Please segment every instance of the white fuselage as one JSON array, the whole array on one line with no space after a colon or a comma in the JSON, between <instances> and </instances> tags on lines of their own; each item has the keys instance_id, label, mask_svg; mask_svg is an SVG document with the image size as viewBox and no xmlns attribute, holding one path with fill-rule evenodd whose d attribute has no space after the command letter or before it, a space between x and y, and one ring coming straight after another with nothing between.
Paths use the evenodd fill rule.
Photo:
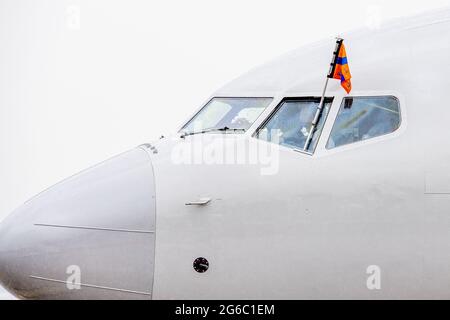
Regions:
<instances>
[{"instance_id":1,"label":"white fuselage","mask_svg":"<svg viewBox=\"0 0 450 320\"><path fill-rule=\"evenodd\" d=\"M212 97L273 97L272 102L245 133L208 133L183 137L179 134L142 146L69 179L33 199L3 223L0 233L0 280L16 295L26 298L86 298L221 299L355 299L418 298L433 299L450 298L450 142L448 94L449 88L450 10L393 24L381 30L352 33L345 37L354 90L348 96L335 80L331 81L325 96L334 99L313 155L282 146L271 152L265 163L244 160L227 163L208 161L208 148L220 143L225 154L238 146L268 150L272 144L253 136L284 98L320 97L334 46L333 40L301 49L243 75L215 93ZM386 135L327 150L326 145L343 99L343 97L394 96L399 100L401 120L398 130ZM81 291L65 289L67 265L82 265ZM197 150L204 157L197 163L177 161L177 151L182 149ZM209 269L203 273L193 271L193 260L204 256L209 262ZM369 285L374 269L380 278L376 288Z\"/></svg>"}]
</instances>

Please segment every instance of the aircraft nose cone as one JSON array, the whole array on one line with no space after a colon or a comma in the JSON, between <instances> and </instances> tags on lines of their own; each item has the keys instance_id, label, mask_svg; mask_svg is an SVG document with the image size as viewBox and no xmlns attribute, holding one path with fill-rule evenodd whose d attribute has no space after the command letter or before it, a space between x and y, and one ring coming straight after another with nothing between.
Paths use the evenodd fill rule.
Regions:
<instances>
[{"instance_id":1,"label":"aircraft nose cone","mask_svg":"<svg viewBox=\"0 0 450 320\"><path fill-rule=\"evenodd\" d=\"M24 204L16 210L0 224L0 283L10 292L20 298L37 299L120 299L126 298L141 299L150 299L153 279L155 228L155 192L152 166L148 153L143 149L137 148L102 163L62 182L43 192Z\"/></svg>"},{"instance_id":2,"label":"aircraft nose cone","mask_svg":"<svg viewBox=\"0 0 450 320\"><path fill-rule=\"evenodd\" d=\"M13 294L17 295L20 290L16 290L26 282L26 277L23 276L26 274L26 265L20 261L27 256L27 250L23 240L26 239L25 234L25 228L22 227L20 223L20 210L16 210L12 215L0 223L0 284Z\"/></svg>"},{"instance_id":3,"label":"aircraft nose cone","mask_svg":"<svg viewBox=\"0 0 450 320\"><path fill-rule=\"evenodd\" d=\"M9 216L0 223L0 284L14 295L20 298L26 298L27 296L23 295L25 288L29 293L34 289L31 284L29 276L31 274L33 265L33 256L40 252L42 243L39 240L39 236L31 226L35 212L32 208L31 203L27 203L18 208Z\"/></svg>"}]
</instances>

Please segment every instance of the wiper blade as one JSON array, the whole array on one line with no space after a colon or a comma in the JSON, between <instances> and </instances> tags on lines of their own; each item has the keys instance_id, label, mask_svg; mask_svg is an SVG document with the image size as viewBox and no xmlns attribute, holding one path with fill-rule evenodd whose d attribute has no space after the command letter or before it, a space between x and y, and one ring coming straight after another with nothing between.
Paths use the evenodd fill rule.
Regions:
<instances>
[{"instance_id":1,"label":"wiper blade","mask_svg":"<svg viewBox=\"0 0 450 320\"><path fill-rule=\"evenodd\" d=\"M200 134L217 131L225 132L228 131L232 131L236 132L237 131L241 131L245 132L247 130L243 128L235 128L223 127L221 128L211 128L205 129L201 131L185 133L184 132L181 136L181 138L192 135Z\"/></svg>"},{"instance_id":2,"label":"wiper blade","mask_svg":"<svg viewBox=\"0 0 450 320\"><path fill-rule=\"evenodd\" d=\"M246 129L242 128L234 128L225 127L221 128L213 128L208 131L244 131L245 133Z\"/></svg>"}]
</instances>

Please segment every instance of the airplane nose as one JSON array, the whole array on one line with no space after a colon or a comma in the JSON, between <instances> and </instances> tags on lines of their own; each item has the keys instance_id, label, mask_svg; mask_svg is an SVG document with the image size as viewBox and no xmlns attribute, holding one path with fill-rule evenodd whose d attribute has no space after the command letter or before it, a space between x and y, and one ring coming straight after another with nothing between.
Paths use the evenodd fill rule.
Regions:
<instances>
[{"instance_id":1,"label":"airplane nose","mask_svg":"<svg viewBox=\"0 0 450 320\"><path fill-rule=\"evenodd\" d=\"M152 165L149 155L143 148L136 148L113 158L78 174L52 187L33 198L17 209L0 224L0 284L17 297L31 299L151 299L153 282L155 231L155 190Z\"/></svg>"},{"instance_id":2,"label":"airplane nose","mask_svg":"<svg viewBox=\"0 0 450 320\"><path fill-rule=\"evenodd\" d=\"M24 246L24 240L27 239L26 230L20 222L20 219L26 215L21 214L21 211L26 211L26 205L16 210L0 224L0 284L13 294L20 298L19 294L20 290L14 290L21 287L27 279L23 276L27 273L24 269L28 266L23 261L27 255L26 250L26 246Z\"/></svg>"}]
</instances>

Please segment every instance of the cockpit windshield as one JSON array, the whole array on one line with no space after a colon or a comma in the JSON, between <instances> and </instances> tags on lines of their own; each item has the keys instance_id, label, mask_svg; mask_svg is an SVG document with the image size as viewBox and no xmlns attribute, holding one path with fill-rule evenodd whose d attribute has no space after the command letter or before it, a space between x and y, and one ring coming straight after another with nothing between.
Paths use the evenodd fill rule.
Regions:
<instances>
[{"instance_id":1,"label":"cockpit windshield","mask_svg":"<svg viewBox=\"0 0 450 320\"><path fill-rule=\"evenodd\" d=\"M245 132L254 122L272 101L272 98L213 98L180 130L186 135L197 133L201 133L217 131L222 132L228 131L233 132Z\"/></svg>"}]
</instances>

